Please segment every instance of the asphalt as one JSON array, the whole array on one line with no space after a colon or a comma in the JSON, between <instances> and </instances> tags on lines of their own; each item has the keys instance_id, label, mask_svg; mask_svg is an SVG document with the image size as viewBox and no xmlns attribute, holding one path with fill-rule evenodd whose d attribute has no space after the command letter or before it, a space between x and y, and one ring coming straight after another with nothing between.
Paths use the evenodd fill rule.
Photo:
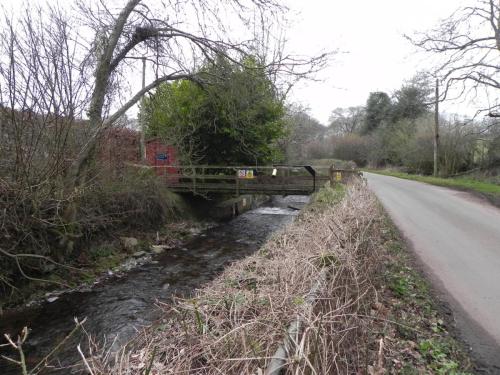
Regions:
<instances>
[{"instance_id":1,"label":"asphalt","mask_svg":"<svg viewBox=\"0 0 500 375\"><path fill-rule=\"evenodd\" d=\"M470 347L474 355L484 367L484 372L500 374L500 209L468 193L388 176L365 173L370 188L374 191L385 208L416 254L439 294L439 298L444 300L451 309L460 335Z\"/></svg>"}]
</instances>

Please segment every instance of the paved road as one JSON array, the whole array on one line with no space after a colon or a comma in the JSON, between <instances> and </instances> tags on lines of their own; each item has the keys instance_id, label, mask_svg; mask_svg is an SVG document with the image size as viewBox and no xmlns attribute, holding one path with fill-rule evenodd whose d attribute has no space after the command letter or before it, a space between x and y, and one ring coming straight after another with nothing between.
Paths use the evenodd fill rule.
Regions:
<instances>
[{"instance_id":1,"label":"paved road","mask_svg":"<svg viewBox=\"0 0 500 375\"><path fill-rule=\"evenodd\" d=\"M490 373L500 373L500 209L493 206L469 194L413 181L366 173L369 187L374 191L398 227L409 241L438 290L451 306L459 329L476 354L487 364L496 368Z\"/></svg>"}]
</instances>

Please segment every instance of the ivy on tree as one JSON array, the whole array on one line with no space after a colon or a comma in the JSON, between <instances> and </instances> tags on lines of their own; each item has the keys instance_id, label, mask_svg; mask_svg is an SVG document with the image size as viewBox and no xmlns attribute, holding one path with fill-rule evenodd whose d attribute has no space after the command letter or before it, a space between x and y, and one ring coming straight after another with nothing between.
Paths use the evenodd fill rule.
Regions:
<instances>
[{"instance_id":1,"label":"ivy on tree","mask_svg":"<svg viewBox=\"0 0 500 375\"><path fill-rule=\"evenodd\" d=\"M152 137L156 136L177 147L184 162L210 164L245 164L250 165L280 161L282 157L276 141L284 135L284 107L263 66L253 57L248 57L240 62L233 62L221 56L214 61L205 65L199 73L197 81L183 80L161 85L152 96L146 99L141 109L141 116L144 116L147 126L147 136Z\"/></svg>"}]
</instances>

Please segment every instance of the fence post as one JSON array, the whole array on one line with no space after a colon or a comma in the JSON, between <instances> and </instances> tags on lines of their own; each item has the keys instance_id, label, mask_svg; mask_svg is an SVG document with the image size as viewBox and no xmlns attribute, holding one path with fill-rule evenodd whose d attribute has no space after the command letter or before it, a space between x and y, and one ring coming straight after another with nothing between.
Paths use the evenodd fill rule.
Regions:
<instances>
[{"instance_id":1,"label":"fence post","mask_svg":"<svg viewBox=\"0 0 500 375\"><path fill-rule=\"evenodd\" d=\"M332 164L329 169L329 173L330 187L333 187L335 184L334 167L334 165Z\"/></svg>"},{"instance_id":2,"label":"fence post","mask_svg":"<svg viewBox=\"0 0 500 375\"><path fill-rule=\"evenodd\" d=\"M196 182L197 176L196 172L196 168L197 167L193 168L193 191L196 195L196 184L197 186Z\"/></svg>"},{"instance_id":3,"label":"fence post","mask_svg":"<svg viewBox=\"0 0 500 375\"><path fill-rule=\"evenodd\" d=\"M239 185L240 181L238 173L238 169L237 168L235 173L236 183L236 196L239 197Z\"/></svg>"}]
</instances>

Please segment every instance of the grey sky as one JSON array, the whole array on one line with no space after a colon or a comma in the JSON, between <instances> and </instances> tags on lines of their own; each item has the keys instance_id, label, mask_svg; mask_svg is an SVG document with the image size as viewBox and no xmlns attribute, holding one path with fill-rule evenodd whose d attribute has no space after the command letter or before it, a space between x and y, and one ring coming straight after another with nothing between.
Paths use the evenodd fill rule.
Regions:
<instances>
[{"instance_id":1,"label":"grey sky","mask_svg":"<svg viewBox=\"0 0 500 375\"><path fill-rule=\"evenodd\" d=\"M462 0L356 0L283 0L291 9L289 29L287 35L289 52L305 55L313 55L319 52L336 49L340 51L333 59L329 67L319 74L317 82L303 82L296 86L289 99L310 108L310 113L325 125L333 108L365 104L369 92L381 90L390 94L399 87L405 79L410 79L416 72L430 67L430 61L425 56L416 54L415 49L402 35L419 31L424 31L437 24L440 19L449 15L461 5ZM473 103L446 104L443 108L449 112L474 113ZM19 6L19 0L0 0L0 4L15 8ZM31 0L31 3L44 2L48 0Z\"/></svg>"},{"instance_id":2,"label":"grey sky","mask_svg":"<svg viewBox=\"0 0 500 375\"><path fill-rule=\"evenodd\" d=\"M448 16L459 7L461 0L381 0L377 1L365 0L351 1L343 0L289 0L291 7L299 14L295 17L301 21L295 23L289 33L290 42L294 50L306 53L312 53L316 50L337 48L346 52L338 55L329 68L320 74L321 82L304 83L294 91L293 98L310 107L312 114L325 124L333 108L365 104L369 92L380 90L390 93L399 87L405 79L409 79L418 71L430 66L430 62L425 56L415 53L415 48L402 36L418 30L424 31L436 25L440 19ZM444 106L450 111L468 112L461 104L455 105L448 104Z\"/></svg>"}]
</instances>

